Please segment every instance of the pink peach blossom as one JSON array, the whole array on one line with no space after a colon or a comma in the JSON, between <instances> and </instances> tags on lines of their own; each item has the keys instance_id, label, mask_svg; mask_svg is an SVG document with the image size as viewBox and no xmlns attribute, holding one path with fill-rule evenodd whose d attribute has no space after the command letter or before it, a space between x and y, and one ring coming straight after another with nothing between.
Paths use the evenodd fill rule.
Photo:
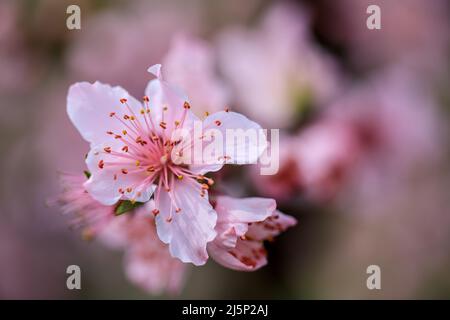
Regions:
<instances>
[{"instance_id":1,"label":"pink peach blossom","mask_svg":"<svg viewBox=\"0 0 450 320\"><path fill-rule=\"evenodd\" d=\"M308 127L298 135L295 149L295 153L297 160L297 168L300 173L303 188L306 196L315 200L328 200L334 197L340 190L348 177L351 175L352 169L356 164L360 154L359 142L353 130L353 128L337 121L333 121L326 118Z\"/></svg>"},{"instance_id":2,"label":"pink peach blossom","mask_svg":"<svg viewBox=\"0 0 450 320\"><path fill-rule=\"evenodd\" d=\"M268 10L257 28L248 30L241 27L226 29L219 38L218 49L220 68L226 78L230 83L236 98L235 104L247 114L269 128L285 128L293 125L309 103L322 104L330 100L335 94L338 88L338 76L337 67L332 59L319 48L314 45L307 32L309 24L309 16L307 12L293 5L274 5Z\"/></svg>"},{"instance_id":3,"label":"pink peach blossom","mask_svg":"<svg viewBox=\"0 0 450 320\"><path fill-rule=\"evenodd\" d=\"M266 254L263 243L264 240L271 240L280 233L288 228L297 224L295 219L276 210L276 203L274 199L256 198L247 198L239 199L226 196L217 197L215 208L218 214L218 218L216 227L217 235L213 242L208 244L208 251L216 262L228 268L243 271L253 271L259 269L267 263Z\"/></svg>"},{"instance_id":4,"label":"pink peach blossom","mask_svg":"<svg viewBox=\"0 0 450 320\"><path fill-rule=\"evenodd\" d=\"M159 240L156 230L155 220L151 212L154 207L154 202L150 201L144 207L140 207L129 213L114 218L103 230L98 238L111 247L122 247L125 251L125 271L128 279L136 285L153 294L160 294L166 292L170 294L178 294L182 288L184 283L187 266L177 259L172 257L169 252L168 246Z\"/></svg>"},{"instance_id":5,"label":"pink peach blossom","mask_svg":"<svg viewBox=\"0 0 450 320\"><path fill-rule=\"evenodd\" d=\"M229 102L228 93L223 82L219 79L215 73L215 57L212 48L205 42L192 36L180 35L173 40L171 47L164 60L166 80L183 88L188 92L194 112L199 116L221 110L225 108Z\"/></svg>"},{"instance_id":6,"label":"pink peach blossom","mask_svg":"<svg viewBox=\"0 0 450 320\"><path fill-rule=\"evenodd\" d=\"M143 104L132 97L121 87L112 87L99 83L77 83L69 89L67 110L69 117L84 139L91 143L91 149L86 159L87 166L92 175L85 184L85 188L93 198L105 205L112 205L121 199L147 203L152 195L155 200L154 214L159 238L165 243L169 244L171 254L184 262L191 262L198 266L204 264L208 257L206 246L215 236L216 213L208 201L208 190L212 180L203 175L208 172L220 170L225 160L229 163L242 164L244 158L251 162L255 162L264 150L266 141L261 141L262 146L249 149L248 141L234 141L236 153L213 163L198 162L177 164L185 152L194 148L193 143L186 142L184 135L173 138L178 129L192 132L197 117L191 112L188 100L177 88L163 81L159 64L148 69L158 78L149 82ZM233 112L221 111L206 117L202 123L204 128L214 128L223 133L228 129L261 130L260 126L241 115ZM180 146L179 152L173 153L174 146ZM202 136L195 136L194 141Z\"/></svg>"},{"instance_id":7,"label":"pink peach blossom","mask_svg":"<svg viewBox=\"0 0 450 320\"><path fill-rule=\"evenodd\" d=\"M52 202L59 205L63 213L70 216L72 226L83 228L82 233L85 239L97 238L108 246L125 251L125 272L131 282L153 294L160 294L164 292L175 294L181 290L184 281L185 267L181 262L170 255L167 245L161 242L157 236L154 218L150 213L154 206L153 201L126 214L119 216L115 216L115 206L106 206L93 199L83 186L86 177L79 175L61 174L61 181L64 191Z\"/></svg>"},{"instance_id":8,"label":"pink peach blossom","mask_svg":"<svg viewBox=\"0 0 450 320\"><path fill-rule=\"evenodd\" d=\"M127 4L126 9L113 7L98 14L90 16L84 21L83 30L89 30L89 32L82 32L75 34L68 51L67 62L70 73L74 77L88 81L93 81L97 80L106 83L113 83L126 87L131 94L141 94L145 87L147 76L145 71L149 64L160 62L169 49L172 38L182 30L194 34L200 33L200 24L201 7L194 3L176 2L178 3L160 2L157 6L147 1L134 1Z\"/></svg>"},{"instance_id":9,"label":"pink peach blossom","mask_svg":"<svg viewBox=\"0 0 450 320\"><path fill-rule=\"evenodd\" d=\"M61 185L63 190L60 195L49 201L49 205L59 205L63 214L69 216L71 220L70 224L76 228L82 228L82 234L85 239L90 239L95 236L105 228L114 218L114 207L104 205L96 201L87 192L83 185L86 180L86 176L63 173L60 176Z\"/></svg>"},{"instance_id":10,"label":"pink peach blossom","mask_svg":"<svg viewBox=\"0 0 450 320\"><path fill-rule=\"evenodd\" d=\"M353 166L357 164L361 152L358 138L351 125L324 117L314 123L310 124L298 133L281 137L280 146L280 166L278 172L271 176L263 176L253 169L251 177L256 188L265 196L273 197L278 200L285 201L306 197L310 200L319 201L327 201L333 198L341 189L351 174Z\"/></svg>"}]
</instances>

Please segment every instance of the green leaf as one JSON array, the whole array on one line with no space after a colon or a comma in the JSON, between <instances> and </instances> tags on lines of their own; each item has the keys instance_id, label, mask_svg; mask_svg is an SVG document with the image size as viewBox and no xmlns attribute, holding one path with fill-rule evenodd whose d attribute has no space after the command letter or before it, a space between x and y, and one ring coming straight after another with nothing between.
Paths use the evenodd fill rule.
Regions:
<instances>
[{"instance_id":1,"label":"green leaf","mask_svg":"<svg viewBox=\"0 0 450 320\"><path fill-rule=\"evenodd\" d=\"M91 173L88 171L87 170L83 171L83 172L87 179L89 179L91 177Z\"/></svg>"},{"instance_id":2,"label":"green leaf","mask_svg":"<svg viewBox=\"0 0 450 320\"><path fill-rule=\"evenodd\" d=\"M143 202L134 202L127 200L120 200L118 204L115 209L115 215L117 216L123 214L132 210L144 204Z\"/></svg>"}]
</instances>

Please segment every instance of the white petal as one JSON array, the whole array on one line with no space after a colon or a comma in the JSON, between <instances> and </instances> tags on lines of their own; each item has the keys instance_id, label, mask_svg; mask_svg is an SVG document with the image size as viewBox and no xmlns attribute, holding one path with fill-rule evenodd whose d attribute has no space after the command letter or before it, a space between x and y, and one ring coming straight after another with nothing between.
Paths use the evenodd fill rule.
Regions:
<instances>
[{"instance_id":1,"label":"white petal","mask_svg":"<svg viewBox=\"0 0 450 320\"><path fill-rule=\"evenodd\" d=\"M111 139L105 132L112 131L119 133L124 127L117 119L110 117L110 112L115 112L120 116L126 111L125 107L120 103L120 99L127 99L128 104L134 112L138 113L141 108L141 103L129 95L127 91L120 87L112 87L108 85L97 82L93 84L86 82L82 82L72 85L69 89L67 100L67 110L69 117L84 139L94 145L100 144Z\"/></svg>"},{"instance_id":2,"label":"white petal","mask_svg":"<svg viewBox=\"0 0 450 320\"><path fill-rule=\"evenodd\" d=\"M180 213L175 212L176 207L172 205L169 195L165 190L161 190L160 198L157 207L160 211L156 218L156 225L159 238L165 243L169 244L170 252L173 256L187 263L192 263L196 265L202 265L207 261L208 257L206 249L207 243L213 240L216 235L214 228L216 223L217 215L210 204L206 195L203 197L200 196L200 185L196 183L184 181L180 181L175 184L174 191L177 203L181 209ZM173 219L168 223L169 217Z\"/></svg>"}]
</instances>

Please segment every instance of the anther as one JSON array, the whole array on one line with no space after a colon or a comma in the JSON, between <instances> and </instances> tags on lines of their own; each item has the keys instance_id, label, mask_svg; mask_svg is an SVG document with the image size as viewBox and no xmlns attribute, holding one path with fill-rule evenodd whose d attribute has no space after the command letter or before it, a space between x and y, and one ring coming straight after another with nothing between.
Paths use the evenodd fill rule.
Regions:
<instances>
[{"instance_id":1,"label":"anther","mask_svg":"<svg viewBox=\"0 0 450 320\"><path fill-rule=\"evenodd\" d=\"M112 112L108 115L111 117L113 117L115 114L115 112Z\"/></svg>"},{"instance_id":2,"label":"anther","mask_svg":"<svg viewBox=\"0 0 450 320\"><path fill-rule=\"evenodd\" d=\"M186 109L190 109L191 108L189 103L186 101L185 101L183 106L185 110Z\"/></svg>"},{"instance_id":3,"label":"anther","mask_svg":"<svg viewBox=\"0 0 450 320\"><path fill-rule=\"evenodd\" d=\"M124 146L124 148L123 146L121 150L125 152L128 152L128 146Z\"/></svg>"},{"instance_id":4,"label":"anther","mask_svg":"<svg viewBox=\"0 0 450 320\"><path fill-rule=\"evenodd\" d=\"M105 168L104 167L104 161L102 160L101 159L98 163L98 167L101 169Z\"/></svg>"},{"instance_id":5,"label":"anther","mask_svg":"<svg viewBox=\"0 0 450 320\"><path fill-rule=\"evenodd\" d=\"M128 170L126 169L121 169L121 172L124 174L128 174Z\"/></svg>"},{"instance_id":6,"label":"anther","mask_svg":"<svg viewBox=\"0 0 450 320\"><path fill-rule=\"evenodd\" d=\"M121 104L122 103L123 104L127 102L127 99L125 98L123 98L119 100Z\"/></svg>"},{"instance_id":7,"label":"anther","mask_svg":"<svg viewBox=\"0 0 450 320\"><path fill-rule=\"evenodd\" d=\"M219 126L221 125L221 121L217 120L216 119L215 123L218 127Z\"/></svg>"},{"instance_id":8,"label":"anther","mask_svg":"<svg viewBox=\"0 0 450 320\"><path fill-rule=\"evenodd\" d=\"M143 101L148 102L149 102L149 100L148 96L144 96L143 99Z\"/></svg>"},{"instance_id":9,"label":"anther","mask_svg":"<svg viewBox=\"0 0 450 320\"><path fill-rule=\"evenodd\" d=\"M152 212L154 216L157 216L158 215L160 211L157 209L153 209Z\"/></svg>"},{"instance_id":10,"label":"anther","mask_svg":"<svg viewBox=\"0 0 450 320\"><path fill-rule=\"evenodd\" d=\"M104 150L105 152L110 153L111 153L111 147L105 147Z\"/></svg>"}]
</instances>

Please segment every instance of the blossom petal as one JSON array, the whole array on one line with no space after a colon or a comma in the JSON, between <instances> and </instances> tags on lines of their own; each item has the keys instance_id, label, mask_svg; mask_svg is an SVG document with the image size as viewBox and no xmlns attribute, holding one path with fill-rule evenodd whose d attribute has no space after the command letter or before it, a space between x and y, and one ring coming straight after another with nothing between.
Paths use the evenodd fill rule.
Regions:
<instances>
[{"instance_id":1,"label":"blossom petal","mask_svg":"<svg viewBox=\"0 0 450 320\"><path fill-rule=\"evenodd\" d=\"M135 162L126 159L120 160L104 151L105 145L93 146L87 156L86 161L91 177L84 185L89 194L96 200L105 205L114 205L119 199L131 200L141 202L145 202L149 200L155 188L150 182L144 171L137 171ZM108 165L109 160L116 163L113 165ZM100 164L101 160L105 163L102 167ZM126 174L121 170L126 170Z\"/></svg>"},{"instance_id":2,"label":"blossom petal","mask_svg":"<svg viewBox=\"0 0 450 320\"><path fill-rule=\"evenodd\" d=\"M157 78L149 82L145 91L146 95L149 99L149 106L158 132L161 133L165 130L168 135L170 135L176 127L175 122L182 122L184 126L189 128L193 126L193 121L198 120L190 109L184 109L185 103L189 101L187 96L177 87L163 80L161 72L161 65L154 65L147 70L157 77ZM161 122L164 122L166 129L160 127ZM186 112L185 120L183 121L183 113Z\"/></svg>"},{"instance_id":3,"label":"blossom petal","mask_svg":"<svg viewBox=\"0 0 450 320\"><path fill-rule=\"evenodd\" d=\"M237 243L235 248L231 249L227 249L214 243L208 246L208 250L212 258L218 263L228 268L239 271L254 271L262 267L267 264L267 255L262 242L256 241L245 241L239 240Z\"/></svg>"},{"instance_id":4,"label":"blossom petal","mask_svg":"<svg viewBox=\"0 0 450 320\"><path fill-rule=\"evenodd\" d=\"M284 231L288 228L296 225L297 223L296 219L288 215L284 214L277 210L276 210L270 218L258 223L253 224L250 226L246 235L249 239L257 240L258 241L269 240L278 235Z\"/></svg>"},{"instance_id":5,"label":"blossom petal","mask_svg":"<svg viewBox=\"0 0 450 320\"><path fill-rule=\"evenodd\" d=\"M202 265L207 261L208 257L206 249L207 243L213 240L216 235L214 228L216 223L217 215L208 201L207 194L203 197L200 196L201 189L200 185L191 181L178 181L173 188L173 195L181 211L176 213L176 207L172 202L171 198L166 190L158 190L160 198L156 200L157 207L160 211L156 218L156 225L159 238L165 243L169 244L170 252L172 256L178 258L182 261L188 263L192 263L196 265ZM154 197L158 198L158 194Z\"/></svg>"},{"instance_id":6,"label":"blossom petal","mask_svg":"<svg viewBox=\"0 0 450 320\"><path fill-rule=\"evenodd\" d=\"M273 199L257 198L250 198L238 199L222 196L217 198L217 203L216 208L218 215L218 221L216 226L216 230L218 234L214 241L208 244L208 251L213 259L220 264L235 270L246 271L253 271L263 266L267 263L266 252L264 248L264 240L269 240L290 226L295 225L296 220L276 210L276 204Z\"/></svg>"},{"instance_id":7,"label":"blossom petal","mask_svg":"<svg viewBox=\"0 0 450 320\"><path fill-rule=\"evenodd\" d=\"M200 116L208 112L213 112L223 110L228 103L229 99L229 95L224 83L216 76L215 63L215 56L212 48L205 42L200 39L191 36L183 35L178 35L173 40L169 51L164 60L166 79L171 82L183 88L189 93L189 97L192 103L193 112Z\"/></svg>"},{"instance_id":8,"label":"blossom petal","mask_svg":"<svg viewBox=\"0 0 450 320\"><path fill-rule=\"evenodd\" d=\"M111 139L105 132L110 131L119 132L124 128L117 119L109 116L113 112L118 113L120 116L127 111L120 101L122 99L126 99L128 106L137 114L142 107L141 103L128 94L128 92L119 86L114 87L98 82L93 84L86 82L80 82L71 86L68 93L67 102L67 110L69 117L84 139L94 145L100 144Z\"/></svg>"},{"instance_id":9,"label":"blossom petal","mask_svg":"<svg viewBox=\"0 0 450 320\"><path fill-rule=\"evenodd\" d=\"M218 219L216 229L218 233L215 243L220 242L224 247L232 248L236 246L237 239L240 237L245 236L249 228L249 223L253 223L263 221L272 215L276 208L276 202L272 199L253 197L255 198L245 198L239 199L225 196L217 197L216 211L218 212Z\"/></svg>"},{"instance_id":10,"label":"blossom petal","mask_svg":"<svg viewBox=\"0 0 450 320\"><path fill-rule=\"evenodd\" d=\"M219 170L223 164L254 164L268 146L267 139L260 125L250 120L244 116L238 113L226 111L221 111L210 115L203 121L203 134L208 137L210 131L214 137L210 143L214 143L214 139L222 138L222 143L215 145L219 148L218 152L209 154L205 151L202 159L202 163L195 163L189 167L194 172L201 174Z\"/></svg>"}]
</instances>

